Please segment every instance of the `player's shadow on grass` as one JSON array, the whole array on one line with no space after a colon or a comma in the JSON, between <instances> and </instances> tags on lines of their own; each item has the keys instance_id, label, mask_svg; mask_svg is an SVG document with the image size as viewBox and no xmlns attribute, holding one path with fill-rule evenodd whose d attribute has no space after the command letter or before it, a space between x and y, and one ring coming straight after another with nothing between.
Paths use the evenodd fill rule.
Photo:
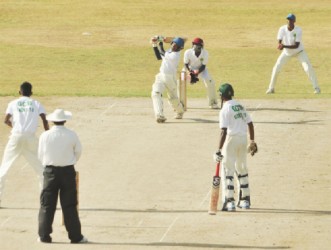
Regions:
<instances>
[{"instance_id":1,"label":"player's shadow on grass","mask_svg":"<svg viewBox=\"0 0 331 250\"><path fill-rule=\"evenodd\" d=\"M290 209L283 209L261 208L252 208L247 210L237 209L237 212L233 213L235 215L238 211L240 214L247 213L269 213L290 214L299 214L320 215L331 215L331 211L316 210L312 210ZM95 208L82 208L79 210L86 211L106 211L113 212L134 213L204 213L208 214L206 209L191 210L169 210L147 209L127 209ZM219 211L219 213L225 213L227 212L223 212Z\"/></svg>"},{"instance_id":2,"label":"player's shadow on grass","mask_svg":"<svg viewBox=\"0 0 331 250\"><path fill-rule=\"evenodd\" d=\"M298 109L288 109L282 108L284 109L280 108L247 108L246 110L250 112L263 111L277 111L294 112L308 112L312 113L323 112L321 111L306 110Z\"/></svg>"},{"instance_id":3,"label":"player's shadow on grass","mask_svg":"<svg viewBox=\"0 0 331 250\"><path fill-rule=\"evenodd\" d=\"M233 215L238 214L253 213L260 214L258 213L265 214L302 214L322 216L322 215L331 216L331 211L319 210L312 210L292 209L270 208L256 208L252 208L247 210L237 209ZM108 212L131 213L158 213L162 214L163 213L168 214L175 213L207 213L207 209L185 210L178 209L174 210L169 210L147 209L130 209L108 208L80 208L79 211L96 212ZM39 211L39 208L17 207L1 207L0 211L1 210L24 210ZM61 208L57 207L57 211L61 211ZM219 211L219 213L227 213L223 212Z\"/></svg>"},{"instance_id":4,"label":"player's shadow on grass","mask_svg":"<svg viewBox=\"0 0 331 250\"><path fill-rule=\"evenodd\" d=\"M323 125L322 120L303 120L299 121L287 121L289 122L281 121L254 121L254 124L271 124L292 125Z\"/></svg>"},{"instance_id":5,"label":"player's shadow on grass","mask_svg":"<svg viewBox=\"0 0 331 250\"><path fill-rule=\"evenodd\" d=\"M171 122L171 121L164 123L165 124L180 124L178 123L184 124L188 124L205 123L220 123L216 120L213 120L197 118L186 118L184 117L183 119L176 121Z\"/></svg>"},{"instance_id":6,"label":"player's shadow on grass","mask_svg":"<svg viewBox=\"0 0 331 250\"><path fill-rule=\"evenodd\" d=\"M246 212L253 213L264 213L283 214L300 214L317 215L331 215L331 211L315 210L310 210L292 209L282 209L264 208L253 208L249 210L244 211Z\"/></svg>"},{"instance_id":7,"label":"player's shadow on grass","mask_svg":"<svg viewBox=\"0 0 331 250\"><path fill-rule=\"evenodd\" d=\"M159 247L183 247L196 248L221 249L289 249L292 247L288 246L250 246L240 245L220 244L197 243L190 243L182 242L184 243L176 242L162 242L140 243L114 243L108 242L110 243L104 242L105 243L99 242L89 242L88 244L102 245L117 246L141 246L152 247L150 246Z\"/></svg>"}]
</instances>

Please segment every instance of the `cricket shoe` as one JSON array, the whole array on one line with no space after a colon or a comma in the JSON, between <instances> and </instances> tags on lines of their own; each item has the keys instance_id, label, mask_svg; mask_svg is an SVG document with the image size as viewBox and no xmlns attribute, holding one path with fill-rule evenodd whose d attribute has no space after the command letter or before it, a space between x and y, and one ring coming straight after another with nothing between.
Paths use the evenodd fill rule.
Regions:
<instances>
[{"instance_id":1,"label":"cricket shoe","mask_svg":"<svg viewBox=\"0 0 331 250\"><path fill-rule=\"evenodd\" d=\"M218 105L215 103L211 105L210 104L209 108L214 109L219 109Z\"/></svg>"},{"instance_id":2,"label":"cricket shoe","mask_svg":"<svg viewBox=\"0 0 331 250\"><path fill-rule=\"evenodd\" d=\"M231 201L227 202L227 203L225 207L224 207L223 211L234 212L236 210L234 201Z\"/></svg>"},{"instance_id":3,"label":"cricket shoe","mask_svg":"<svg viewBox=\"0 0 331 250\"><path fill-rule=\"evenodd\" d=\"M157 123L164 123L167 119L163 116L161 115L156 117L158 118L156 119Z\"/></svg>"},{"instance_id":4,"label":"cricket shoe","mask_svg":"<svg viewBox=\"0 0 331 250\"><path fill-rule=\"evenodd\" d=\"M245 200L241 200L239 203L238 207L242 209L249 209L250 207L249 201Z\"/></svg>"},{"instance_id":5,"label":"cricket shoe","mask_svg":"<svg viewBox=\"0 0 331 250\"><path fill-rule=\"evenodd\" d=\"M76 242L77 241L71 241L71 243L79 244L82 243L88 243L88 239L84 236L83 237L80 241Z\"/></svg>"},{"instance_id":6,"label":"cricket shoe","mask_svg":"<svg viewBox=\"0 0 331 250\"><path fill-rule=\"evenodd\" d=\"M266 94L274 94L275 93L274 88L269 88L266 92Z\"/></svg>"},{"instance_id":7,"label":"cricket shoe","mask_svg":"<svg viewBox=\"0 0 331 250\"><path fill-rule=\"evenodd\" d=\"M177 113L175 117L173 118L178 119L182 119L183 118L183 114L185 113Z\"/></svg>"},{"instance_id":8,"label":"cricket shoe","mask_svg":"<svg viewBox=\"0 0 331 250\"><path fill-rule=\"evenodd\" d=\"M43 238L39 237L37 238L37 242L44 243L52 243L52 238L49 236Z\"/></svg>"},{"instance_id":9,"label":"cricket shoe","mask_svg":"<svg viewBox=\"0 0 331 250\"><path fill-rule=\"evenodd\" d=\"M318 87L316 88L315 89L314 94L320 94L321 92L320 88Z\"/></svg>"}]
</instances>

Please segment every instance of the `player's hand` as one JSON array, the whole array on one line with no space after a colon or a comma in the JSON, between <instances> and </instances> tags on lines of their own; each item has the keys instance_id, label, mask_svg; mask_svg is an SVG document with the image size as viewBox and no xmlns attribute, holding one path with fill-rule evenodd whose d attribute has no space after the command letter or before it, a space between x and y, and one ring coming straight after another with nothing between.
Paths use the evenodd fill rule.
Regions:
<instances>
[{"instance_id":1,"label":"player's hand","mask_svg":"<svg viewBox=\"0 0 331 250\"><path fill-rule=\"evenodd\" d=\"M254 155L254 154L258 152L258 148L256 143L253 141L251 141L250 144L247 149L248 153L250 153L253 157Z\"/></svg>"},{"instance_id":2,"label":"player's hand","mask_svg":"<svg viewBox=\"0 0 331 250\"><path fill-rule=\"evenodd\" d=\"M151 38L151 43L155 43L164 42L165 38L163 36L159 35L156 35Z\"/></svg>"},{"instance_id":3,"label":"player's hand","mask_svg":"<svg viewBox=\"0 0 331 250\"><path fill-rule=\"evenodd\" d=\"M157 37L158 42L164 42L165 38L163 36L159 35Z\"/></svg>"},{"instance_id":4,"label":"player's hand","mask_svg":"<svg viewBox=\"0 0 331 250\"><path fill-rule=\"evenodd\" d=\"M282 50L283 50L284 46L283 48L283 44L280 43L277 48L277 49Z\"/></svg>"},{"instance_id":5,"label":"player's hand","mask_svg":"<svg viewBox=\"0 0 331 250\"><path fill-rule=\"evenodd\" d=\"M150 43L151 43L153 47L156 47L158 42L158 40L156 36L155 36L150 39Z\"/></svg>"},{"instance_id":6,"label":"player's hand","mask_svg":"<svg viewBox=\"0 0 331 250\"><path fill-rule=\"evenodd\" d=\"M223 155L222 155L220 150L218 150L213 156L214 161L217 162L221 162L222 158L223 160Z\"/></svg>"}]
</instances>

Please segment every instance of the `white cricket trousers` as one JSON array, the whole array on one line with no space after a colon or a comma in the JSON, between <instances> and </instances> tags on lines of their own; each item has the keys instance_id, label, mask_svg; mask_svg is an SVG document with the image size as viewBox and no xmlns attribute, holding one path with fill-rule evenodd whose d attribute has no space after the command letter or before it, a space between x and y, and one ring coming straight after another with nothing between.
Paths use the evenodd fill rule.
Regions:
<instances>
[{"instance_id":1,"label":"white cricket trousers","mask_svg":"<svg viewBox=\"0 0 331 250\"><path fill-rule=\"evenodd\" d=\"M152 87L152 91L151 95L153 103L154 112L156 117L160 116L164 116L162 94L163 94L165 90L167 90L168 100L171 105L176 112L179 113L184 113L183 105L180 103L177 92L177 82L176 77L175 75L171 75L160 73L155 76L155 81Z\"/></svg>"},{"instance_id":2,"label":"white cricket trousers","mask_svg":"<svg viewBox=\"0 0 331 250\"><path fill-rule=\"evenodd\" d=\"M279 72L280 72L282 67L289 61L291 57L295 57L300 61L303 68L312 84L314 89L319 87L315 73L313 68L305 51L304 50L292 56L290 56L286 55L284 50L282 53L281 53L276 62L276 63L273 68L270 82L269 87L269 89L273 89L275 86Z\"/></svg>"},{"instance_id":3,"label":"white cricket trousers","mask_svg":"<svg viewBox=\"0 0 331 250\"><path fill-rule=\"evenodd\" d=\"M36 136L32 134L12 134L9 138L9 140L5 148L4 154L0 168L0 201L2 196L4 188L6 176L9 170L12 166L17 158L22 155L34 169L39 179L39 187L41 191L43 183L43 172L44 168L39 160L37 155L38 149L38 140Z\"/></svg>"},{"instance_id":4,"label":"white cricket trousers","mask_svg":"<svg viewBox=\"0 0 331 250\"><path fill-rule=\"evenodd\" d=\"M222 183L222 200L223 204L230 200L234 200L234 176L236 172L238 179L238 187L240 191L238 189L238 196L240 193L241 197L245 197L250 196L250 192L248 184L248 171L246 161L247 163L247 136L243 136L237 135L231 136L227 135L225 143L223 147L222 153L224 157L222 161L221 177Z\"/></svg>"},{"instance_id":5,"label":"white cricket trousers","mask_svg":"<svg viewBox=\"0 0 331 250\"><path fill-rule=\"evenodd\" d=\"M200 77L202 81L203 80L205 87L207 90L208 105L211 106L214 104L217 104L217 99L216 94L215 83L212 78L209 74L208 70L206 68L204 71L200 73L198 77Z\"/></svg>"}]
</instances>

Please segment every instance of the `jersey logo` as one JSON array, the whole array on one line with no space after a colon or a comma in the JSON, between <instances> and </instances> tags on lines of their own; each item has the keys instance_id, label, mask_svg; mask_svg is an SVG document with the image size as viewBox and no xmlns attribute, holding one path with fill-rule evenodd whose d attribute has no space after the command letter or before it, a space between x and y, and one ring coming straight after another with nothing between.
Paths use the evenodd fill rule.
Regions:
<instances>
[{"instance_id":1,"label":"jersey logo","mask_svg":"<svg viewBox=\"0 0 331 250\"><path fill-rule=\"evenodd\" d=\"M244 110L243 106L239 105L233 105L235 106L231 106L232 110L235 112L234 119L243 119L245 120L247 115L245 111L244 113ZM241 112L242 110L243 112Z\"/></svg>"},{"instance_id":2,"label":"jersey logo","mask_svg":"<svg viewBox=\"0 0 331 250\"><path fill-rule=\"evenodd\" d=\"M33 102L31 101L19 101L17 104L17 108L18 112L34 112Z\"/></svg>"}]
</instances>

